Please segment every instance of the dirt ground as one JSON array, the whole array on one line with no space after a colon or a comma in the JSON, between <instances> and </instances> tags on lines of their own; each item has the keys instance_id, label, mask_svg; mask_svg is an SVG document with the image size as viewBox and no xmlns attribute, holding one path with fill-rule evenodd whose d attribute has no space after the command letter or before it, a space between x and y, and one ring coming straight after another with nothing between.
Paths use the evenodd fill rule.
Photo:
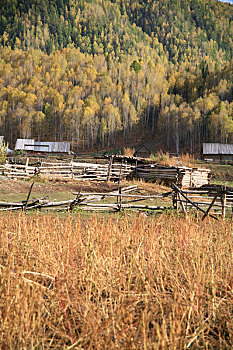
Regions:
<instances>
[{"instance_id":1,"label":"dirt ground","mask_svg":"<svg viewBox=\"0 0 233 350\"><path fill-rule=\"evenodd\" d=\"M91 192L89 191L97 192L101 190L106 191L110 190L118 186L112 184L100 183L80 182L79 183L75 182L53 181L48 182L35 182L33 186L33 192L40 192L43 194L48 194L56 192L73 192L84 191ZM26 193L30 188L32 182L30 181L4 179L0 179L0 193Z\"/></svg>"},{"instance_id":2,"label":"dirt ground","mask_svg":"<svg viewBox=\"0 0 233 350\"><path fill-rule=\"evenodd\" d=\"M55 181L38 181L34 183L31 196L41 197L48 196L52 198L59 197L59 199L65 198L68 196L72 198L73 197L72 192L106 192L114 190L118 188L118 183L107 182L97 182L81 181L66 181L59 180ZM8 179L4 177L0 177L0 199L4 201L20 199L26 199L28 193L32 183L32 181L16 180ZM135 191L138 193L152 195L158 193L164 192L168 192L171 188L160 186L155 184L142 182L143 181L125 181L121 183L122 187L137 185L138 189Z\"/></svg>"}]
</instances>

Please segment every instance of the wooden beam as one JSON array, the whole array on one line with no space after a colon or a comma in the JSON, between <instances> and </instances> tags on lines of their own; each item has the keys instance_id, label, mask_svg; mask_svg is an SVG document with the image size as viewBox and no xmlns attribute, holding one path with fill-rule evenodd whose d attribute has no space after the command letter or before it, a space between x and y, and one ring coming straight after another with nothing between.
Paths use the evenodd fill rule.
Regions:
<instances>
[{"instance_id":1,"label":"wooden beam","mask_svg":"<svg viewBox=\"0 0 233 350\"><path fill-rule=\"evenodd\" d=\"M181 200L181 196L179 192L178 193L178 198L180 202L182 209L183 212L186 217L187 213L185 208L184 205L184 201ZM187 204L187 201L186 202Z\"/></svg>"},{"instance_id":2,"label":"wooden beam","mask_svg":"<svg viewBox=\"0 0 233 350\"><path fill-rule=\"evenodd\" d=\"M24 208L24 210L26 210L28 205L28 203L32 190L34 183L34 181L31 185L28 195L26 201ZM27 159L28 161L28 158Z\"/></svg>"},{"instance_id":3,"label":"wooden beam","mask_svg":"<svg viewBox=\"0 0 233 350\"><path fill-rule=\"evenodd\" d=\"M226 210L226 186L224 186L224 191L223 189L221 199L222 205L222 217L225 218Z\"/></svg>"}]
</instances>

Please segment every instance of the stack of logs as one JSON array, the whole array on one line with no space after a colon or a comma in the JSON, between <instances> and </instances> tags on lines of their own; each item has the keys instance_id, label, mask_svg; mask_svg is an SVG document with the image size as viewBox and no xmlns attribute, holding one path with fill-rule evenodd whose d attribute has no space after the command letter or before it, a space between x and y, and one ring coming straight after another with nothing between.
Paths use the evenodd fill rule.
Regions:
<instances>
[{"instance_id":1,"label":"stack of logs","mask_svg":"<svg viewBox=\"0 0 233 350\"><path fill-rule=\"evenodd\" d=\"M202 169L185 167L165 166L158 164L144 164L146 165L141 165L136 168L136 177L141 178L145 180L155 181L159 180L169 184L175 183L183 188L195 187L199 187L206 184L210 183L210 169Z\"/></svg>"}]
</instances>

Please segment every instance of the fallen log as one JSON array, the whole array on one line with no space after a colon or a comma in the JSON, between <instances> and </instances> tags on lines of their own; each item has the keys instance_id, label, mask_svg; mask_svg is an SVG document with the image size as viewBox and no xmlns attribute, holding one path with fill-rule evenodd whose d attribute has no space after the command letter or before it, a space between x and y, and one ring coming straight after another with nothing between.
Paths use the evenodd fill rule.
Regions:
<instances>
[{"instance_id":1,"label":"fallen log","mask_svg":"<svg viewBox=\"0 0 233 350\"><path fill-rule=\"evenodd\" d=\"M115 193L84 193L80 192L80 195L86 196L87 195L94 196L111 197L120 197L118 196L124 197L135 198L148 199L157 198L161 198L164 196L160 195L151 195L153 196L137 195L127 194L121 193L123 194ZM74 192L73 194L76 195L78 194Z\"/></svg>"},{"instance_id":2,"label":"fallen log","mask_svg":"<svg viewBox=\"0 0 233 350\"><path fill-rule=\"evenodd\" d=\"M170 207L158 206L140 205L133 205L127 204L123 204L122 203L121 208L127 209L140 209L157 210L161 210L170 209ZM91 204L89 205L88 203L84 205L87 207L96 208L114 208L118 210L119 208L118 204L94 204L96 205ZM81 206L80 206L81 208L83 207Z\"/></svg>"}]
</instances>

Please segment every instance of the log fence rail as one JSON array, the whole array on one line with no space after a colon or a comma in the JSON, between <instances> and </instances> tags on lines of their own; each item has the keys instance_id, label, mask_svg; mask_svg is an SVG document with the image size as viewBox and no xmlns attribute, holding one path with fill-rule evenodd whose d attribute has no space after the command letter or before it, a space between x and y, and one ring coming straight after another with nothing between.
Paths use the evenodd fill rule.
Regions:
<instances>
[{"instance_id":1,"label":"log fence rail","mask_svg":"<svg viewBox=\"0 0 233 350\"><path fill-rule=\"evenodd\" d=\"M116 190L109 192L74 192L75 199L60 201L50 201L47 197L33 200L29 200L32 191L33 183L32 183L26 200L17 203L11 202L0 202L0 211L15 210L21 210L26 211L34 209L59 210L72 210L75 208L81 209L85 211L89 210L94 211L120 211L126 209L134 210L161 211L174 208L178 213L181 212L186 216L190 213L196 214L201 211L203 220L208 216L218 221L220 215L223 219L227 216L233 218L233 189L220 186L198 189L183 190L174 184L172 186L172 191L160 194L144 195L137 191L137 185L122 187L118 186ZM146 201L148 202L153 201L152 205L142 203ZM161 205L162 199L166 199L165 205Z\"/></svg>"}]
</instances>

